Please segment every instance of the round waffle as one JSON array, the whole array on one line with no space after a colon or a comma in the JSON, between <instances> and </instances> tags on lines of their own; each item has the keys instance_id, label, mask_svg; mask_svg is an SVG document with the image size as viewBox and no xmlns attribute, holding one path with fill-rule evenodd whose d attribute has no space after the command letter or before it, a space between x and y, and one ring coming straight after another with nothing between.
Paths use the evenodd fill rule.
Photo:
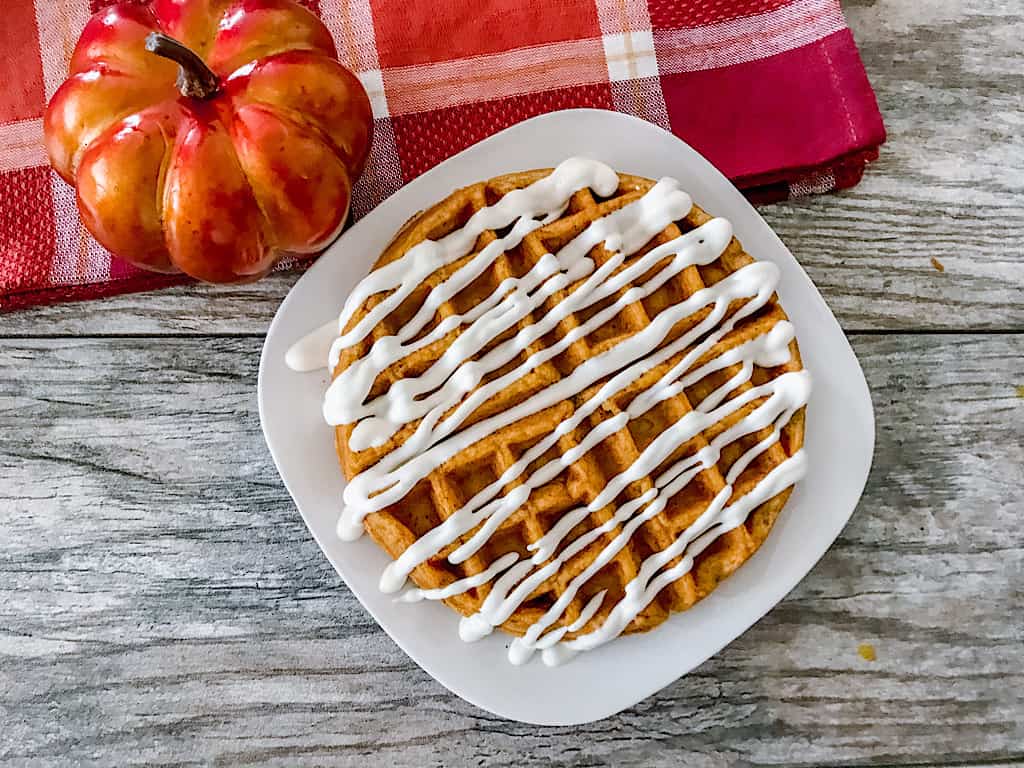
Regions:
<instances>
[{"instance_id":1,"label":"round waffle","mask_svg":"<svg viewBox=\"0 0 1024 768\"><path fill-rule=\"evenodd\" d=\"M803 469L804 407L810 387L792 329L774 291L778 270L747 255L724 219L715 219L693 204L677 183L614 173L599 163L573 159L558 167L504 175L458 190L406 223L346 304L332 353L333 380L325 401L325 415L336 427L336 447L348 484L339 532L349 539L365 530L395 560L382 577L382 590L397 591L411 578L405 600L440 599L463 615L460 634L471 641L498 627L519 637L509 653L518 662L540 648L550 663L621 634L649 630L704 597L754 553L767 535Z\"/></svg>"}]
</instances>

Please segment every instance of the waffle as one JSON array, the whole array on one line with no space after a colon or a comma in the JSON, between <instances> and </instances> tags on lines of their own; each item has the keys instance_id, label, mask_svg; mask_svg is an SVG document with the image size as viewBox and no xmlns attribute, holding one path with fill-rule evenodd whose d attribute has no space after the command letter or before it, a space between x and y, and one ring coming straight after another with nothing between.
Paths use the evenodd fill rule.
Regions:
<instances>
[{"instance_id":1,"label":"waffle","mask_svg":"<svg viewBox=\"0 0 1024 768\"><path fill-rule=\"evenodd\" d=\"M531 558L530 545L540 540L567 512L592 503L610 479L631 466L652 441L741 371L739 363L712 373L669 397L583 453L553 480L533 490L474 555L455 565L447 557L477 532L472 529L411 570L410 579L422 590L437 590L480 573L508 553ZM500 476L598 391L605 380L599 380L578 394L512 423L455 454L414 486L400 501L364 517L365 530L394 559ZM726 477L738 458L773 432L767 427L725 445L718 459L668 500L664 509L637 529L624 548L583 584L551 629L565 628L564 641L586 634L602 626L647 557L666 548L690 527L726 485ZM662 312L754 261L733 237L720 257L708 264L688 266L663 285L482 403L463 424L463 429L525 402L566 377L585 362L645 329ZM524 276L545 254L556 252L591 223L641 198L656 182L620 173L617 191L605 198L587 188L574 193L562 214L526 235L519 245L502 253L484 273L438 308L418 339L447 317L471 311L507 278ZM753 554L765 539L791 492L788 487L755 508L742 524L721 534L695 558L689 571L665 586L624 628L625 633L646 631L698 602ZM373 269L388 265L424 239L436 240L463 226L473 213L550 174L546 169L504 175L461 189L407 222L384 251ZM619 523L566 561L499 625L505 631L519 636L541 618L623 527ZM563 540L560 549L610 520L619 508L651 490L660 471L679 459L694 455L764 401L759 397L678 447L656 470L629 483L610 504L585 516ZM361 341L341 351L333 373L335 377L368 353L375 340L394 335L420 308L428 291L449 277L489 243L506 234L500 230L481 233L469 255L436 271ZM538 467L578 447L592 429L626 411L633 399L674 366L685 352L661 363L610 398L503 489L508 494ZM730 502L741 497L802 447L805 411L801 406L780 431L779 439L746 467L734 481ZM405 425L384 444L355 451L350 445L353 424L336 426L336 446L343 472L350 480L401 446L417 428L418 420ZM399 379L419 376L430 368L463 332L461 327L384 369L370 388L370 398L385 395ZM762 308L737 322L734 328L697 359L693 369L762 334L787 318L774 294ZM515 359L484 377L480 387L561 339L622 294L624 290L562 320L555 329L526 346ZM668 225L617 269L625 269L645 253L711 220L696 204L685 217ZM777 367L754 366L751 377L727 394L724 403L785 373L803 369L795 339L789 343L790 361ZM443 599L447 605L467 617L478 613L493 586L492 580ZM578 284L572 283L482 349L474 360L538 320ZM659 349L696 327L711 309L705 307L675 324ZM387 297L386 292L370 296L353 314L344 330L351 330ZM597 268L612 256L601 244L589 252ZM583 613L594 597L604 591L599 607L589 618ZM733 301L725 317L731 317L745 302Z\"/></svg>"}]
</instances>

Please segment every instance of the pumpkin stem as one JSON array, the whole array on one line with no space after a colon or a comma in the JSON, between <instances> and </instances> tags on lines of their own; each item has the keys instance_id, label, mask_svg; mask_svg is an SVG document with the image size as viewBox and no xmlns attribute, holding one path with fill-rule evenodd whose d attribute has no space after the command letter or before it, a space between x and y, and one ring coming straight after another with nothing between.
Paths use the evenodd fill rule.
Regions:
<instances>
[{"instance_id":1,"label":"pumpkin stem","mask_svg":"<svg viewBox=\"0 0 1024 768\"><path fill-rule=\"evenodd\" d=\"M177 86L183 96L202 100L212 98L220 89L219 78L196 53L178 41L162 33L152 32L147 37L145 43L146 50L160 56L171 60L179 64L180 69L177 81Z\"/></svg>"}]
</instances>

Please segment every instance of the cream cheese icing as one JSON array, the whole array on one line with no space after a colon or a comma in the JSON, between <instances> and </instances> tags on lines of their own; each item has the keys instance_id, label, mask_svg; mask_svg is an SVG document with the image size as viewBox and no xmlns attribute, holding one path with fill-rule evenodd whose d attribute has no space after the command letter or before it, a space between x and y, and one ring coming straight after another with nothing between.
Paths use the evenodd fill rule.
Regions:
<instances>
[{"instance_id":1,"label":"cream cheese icing","mask_svg":"<svg viewBox=\"0 0 1024 768\"><path fill-rule=\"evenodd\" d=\"M531 593L576 554L618 528L622 528L540 619L510 644L509 659L524 664L537 650L549 666L615 639L666 585L686 575L697 556L721 534L743 524L752 510L801 479L808 461L802 449L777 466L747 493L728 504L741 471L778 441L782 429L810 397L810 374L805 370L787 373L726 399L750 380L755 366L774 367L788 362L794 329L782 320L765 333L696 365L738 322L769 303L779 280L778 268L767 262L753 262L657 314L647 327L584 362L570 374L513 407L466 427L465 420L483 403L691 266L715 262L732 239L731 223L718 217L648 252L624 268L623 263L672 222L684 218L693 204L676 179L663 178L639 199L595 221L561 249L543 256L524 276L506 279L473 310L443 319L429 333L419 336L441 305L460 292L530 232L562 214L574 192L587 187L606 197L618 187L618 176L610 167L590 159L570 158L544 178L476 212L464 226L437 240L424 240L395 261L373 271L353 290L338 318L298 341L287 353L286 364L297 371L335 368L343 350L365 340L373 329L435 271L468 256L482 231L508 229L430 291L418 312L393 335L377 339L367 353L335 376L324 397L323 415L329 425L354 424L349 447L356 451L383 444L406 424L418 426L401 445L347 483L337 532L346 541L360 537L365 516L400 501L413 487L450 458L507 425L548 408L607 378L598 391L465 505L406 549L381 575L380 589L399 593L413 569L475 529L475 533L448 556L453 565L469 559L529 497L593 447L658 404L716 371L739 365L738 372L655 439L630 466L611 479L592 503L567 512L540 540L529 545L530 558L507 552L482 571L439 589L409 588L399 599L409 602L445 599L488 583L492 586L478 613L460 620L460 638L478 641L506 621ZM581 631L608 598L605 591L591 597L573 624L558 626L582 586L620 551L643 523L661 513L669 499L718 459L724 445L769 427L772 432L733 463L725 485L697 520L667 548L649 555L599 627L567 641L564 635ZM698 452L663 470L647 493L619 506L611 520L569 542L564 540L581 520L612 502L629 484L656 471L683 443L757 400L757 406ZM577 447L524 476L528 467L608 400L647 372L682 354L680 360L618 415L591 429ZM395 381L386 393L370 399L372 383L387 367L458 329L462 331L440 357L422 374ZM620 296L557 341L490 382L483 380L569 316L621 292ZM481 355L492 341L575 283L574 289L535 321ZM669 332L679 321L703 309L708 313L696 326L666 345ZM348 330L355 313L371 295L384 293L386 297ZM587 254L600 243L612 256L598 267ZM503 495L503 488L518 478L522 483Z\"/></svg>"}]
</instances>

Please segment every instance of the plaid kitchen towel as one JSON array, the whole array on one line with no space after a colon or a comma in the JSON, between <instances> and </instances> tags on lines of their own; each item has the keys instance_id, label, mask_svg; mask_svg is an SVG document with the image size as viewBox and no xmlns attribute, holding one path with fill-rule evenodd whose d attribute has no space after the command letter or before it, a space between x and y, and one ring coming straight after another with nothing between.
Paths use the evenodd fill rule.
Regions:
<instances>
[{"instance_id":1,"label":"plaid kitchen towel","mask_svg":"<svg viewBox=\"0 0 1024 768\"><path fill-rule=\"evenodd\" d=\"M606 108L633 114L676 133L711 160L755 201L762 202L855 185L885 136L874 96L837 0L335 0L307 0L333 33L341 61L356 72L368 91L376 118L371 161L354 195L353 212L357 218L407 182L449 156L510 125L540 113L572 107ZM84 231L76 212L74 191L49 169L42 141L42 115L45 103L64 79L75 42L88 17L110 0L4 0L0 31L0 224L0 310L149 289L182 280L142 272L109 255Z\"/></svg>"}]
</instances>

